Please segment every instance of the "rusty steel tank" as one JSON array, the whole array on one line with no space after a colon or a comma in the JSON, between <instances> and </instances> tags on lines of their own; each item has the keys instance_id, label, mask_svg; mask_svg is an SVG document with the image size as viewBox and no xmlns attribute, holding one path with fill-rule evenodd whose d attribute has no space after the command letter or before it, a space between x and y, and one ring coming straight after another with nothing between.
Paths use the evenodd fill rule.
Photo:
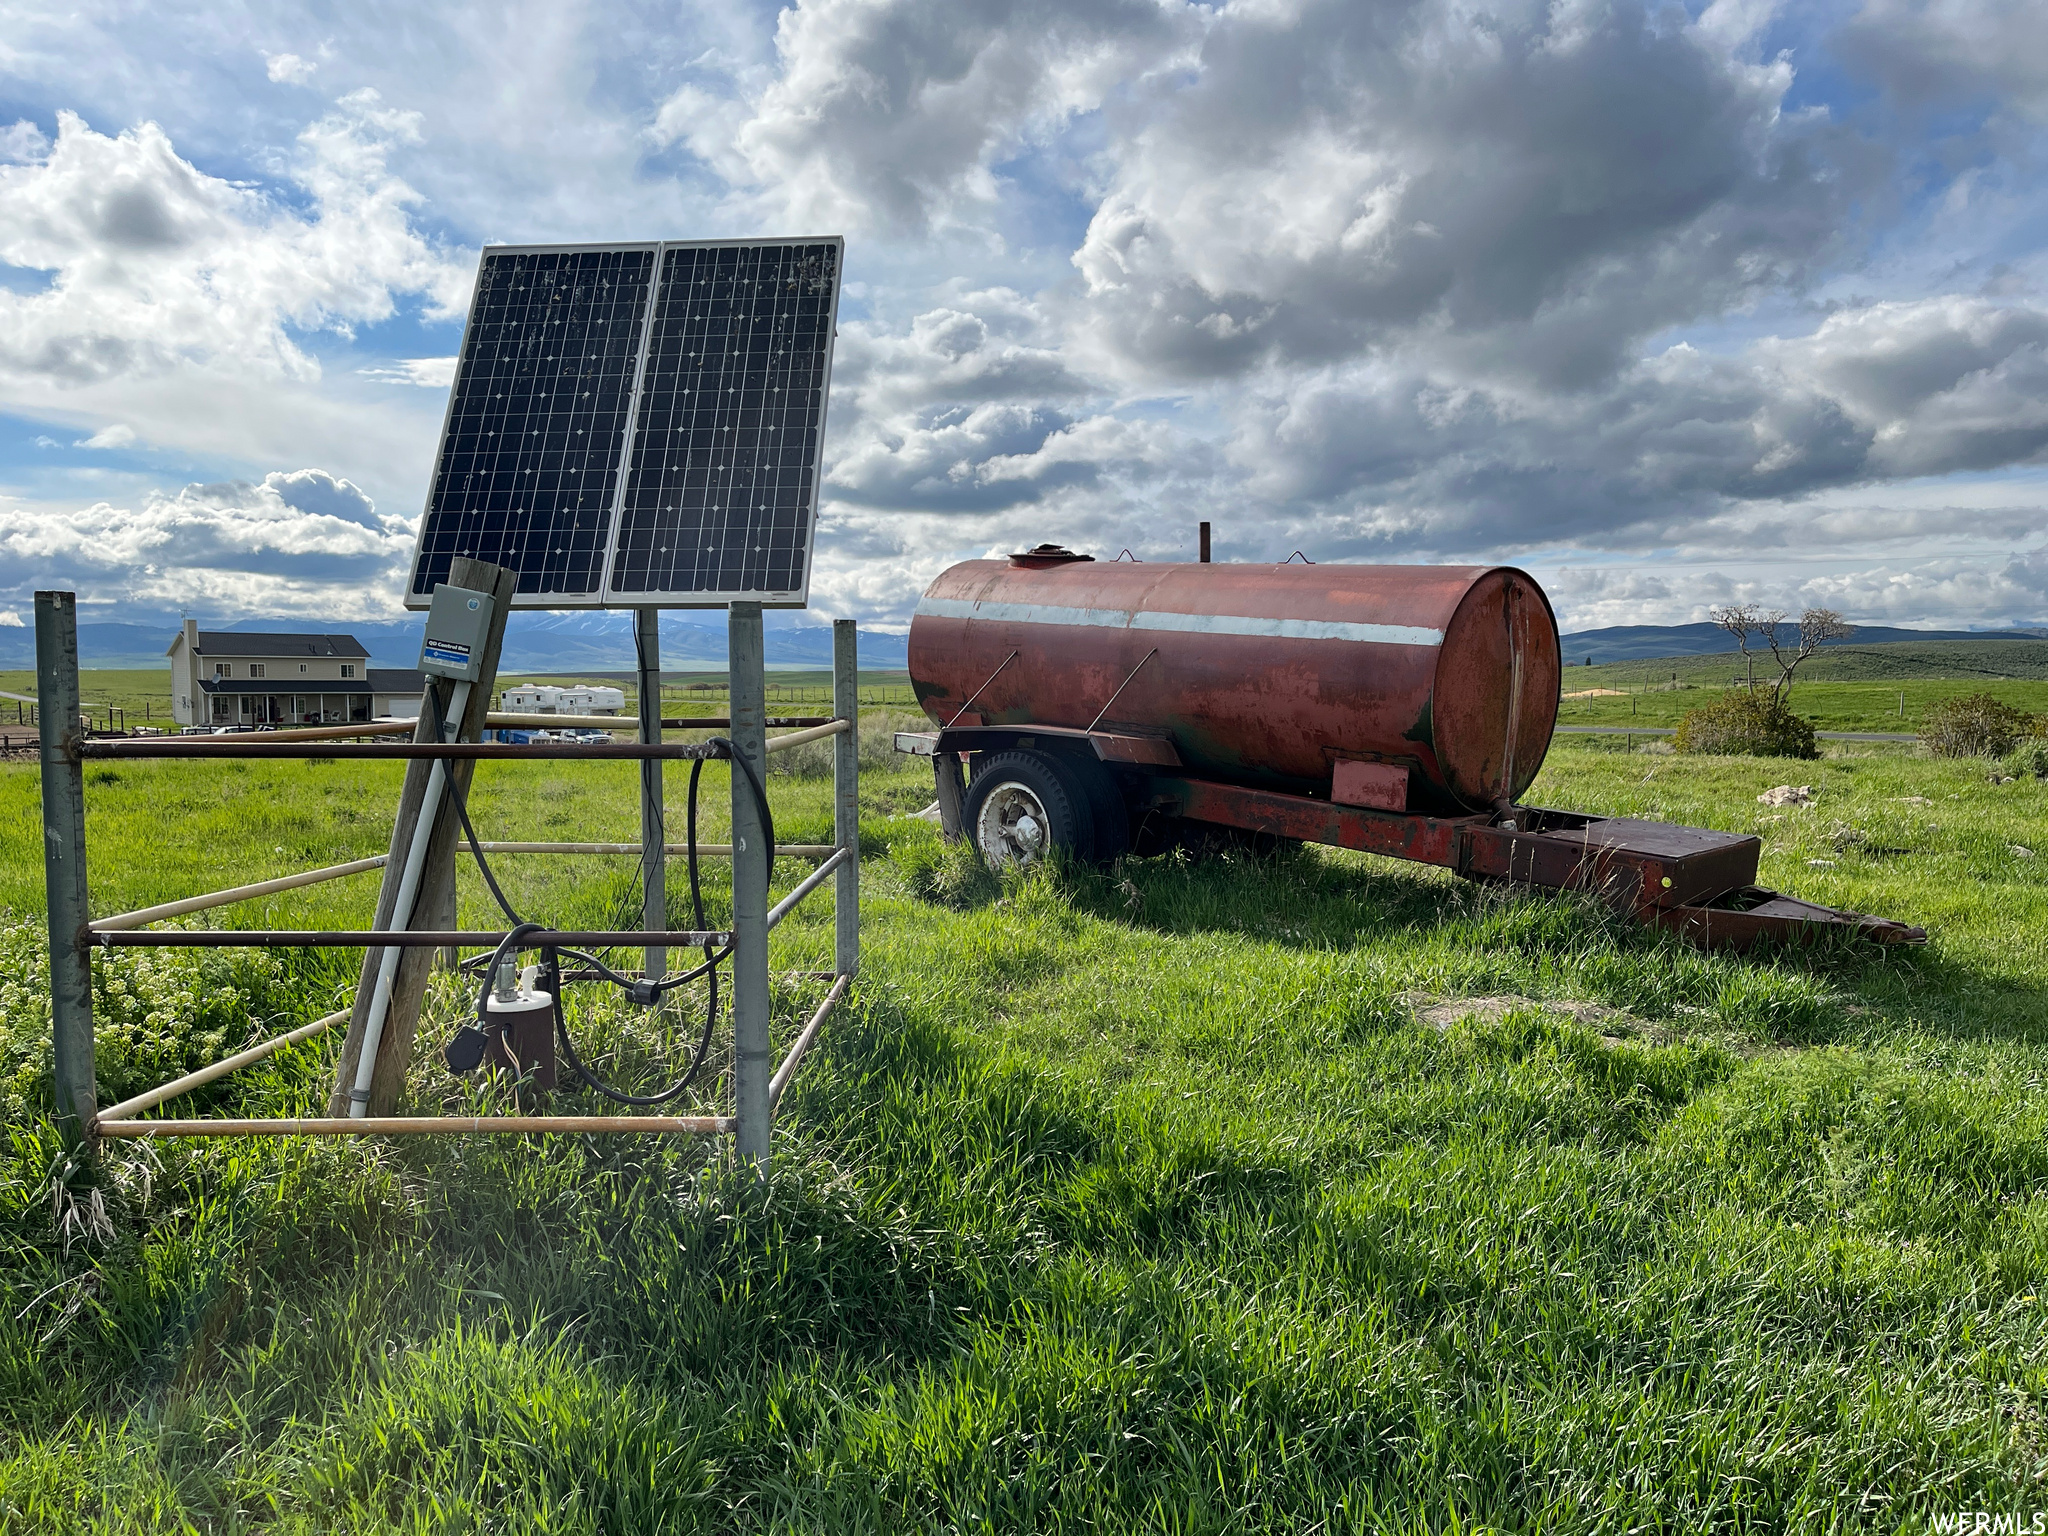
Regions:
<instances>
[{"instance_id":1,"label":"rusty steel tank","mask_svg":"<svg viewBox=\"0 0 2048 1536\"><path fill-rule=\"evenodd\" d=\"M1483 812L1514 802L1534 780L1547 751L1558 710L1561 660L1555 614L1538 583L1510 567L1109 563L1043 546L1024 555L959 563L939 574L922 596L910 628L908 664L918 700L938 725L1053 726L1168 738L1187 773L1297 794L1330 794L1336 765L1351 761L1408 768L1411 811Z\"/></svg>"}]
</instances>

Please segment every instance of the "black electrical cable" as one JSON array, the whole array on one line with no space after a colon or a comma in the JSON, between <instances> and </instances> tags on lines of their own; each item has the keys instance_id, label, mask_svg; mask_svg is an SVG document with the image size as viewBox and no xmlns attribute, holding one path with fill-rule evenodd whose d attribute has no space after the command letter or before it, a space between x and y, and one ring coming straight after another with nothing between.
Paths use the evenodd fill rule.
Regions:
<instances>
[{"instance_id":1,"label":"black electrical cable","mask_svg":"<svg viewBox=\"0 0 2048 1536\"><path fill-rule=\"evenodd\" d=\"M740 753L728 738L711 737L706 744L726 748L726 757L743 771L753 793L763 826L767 852L766 861L768 878L772 883L774 862L776 857L776 838L772 814L762 781L752 764Z\"/></svg>"},{"instance_id":2,"label":"black electrical cable","mask_svg":"<svg viewBox=\"0 0 2048 1536\"><path fill-rule=\"evenodd\" d=\"M707 975L709 998L704 1027L689 1067L676 1084L658 1094L646 1096L627 1095L598 1079L581 1061L567 1030L563 1010L558 1006L556 1012L559 1039L570 1065L589 1087L618 1103L643 1107L659 1104L680 1094L695 1078L707 1057L717 1016L717 964L733 952L730 945L720 951L706 943L704 963L683 976L657 986L678 985L696 975ZM694 759L692 765L686 810L687 860L694 919L700 932L707 931L698 865L697 800L703 759ZM763 821L771 876L775 846L771 811L759 776L726 738L712 738L710 744L725 746L730 760L744 769ZM595 958L579 951L565 951L609 974L615 982L624 981Z\"/></svg>"},{"instance_id":3,"label":"black electrical cable","mask_svg":"<svg viewBox=\"0 0 2048 1536\"><path fill-rule=\"evenodd\" d=\"M554 966L557 1037L573 1070L593 1090L618 1103L638 1107L658 1105L679 1096L695 1081L707 1058L718 1015L717 965L731 953L731 946L720 949L706 943L704 962L691 970L656 982L626 978L583 951L562 950L596 969L644 1005L658 1005L660 997L700 977L708 977L708 995L703 1028L687 1069L675 1083L652 1095L629 1095L598 1078L580 1058L567 1027L558 968ZM460 825L492 895L513 925L488 960L476 1007L479 1035L473 1042L476 1062L481 1060L482 1031L489 1021L488 1002L499 966L508 952L517 953L518 940L547 927L521 918L494 876L467 813L465 792L450 769L449 785ZM688 802L689 842L687 860L697 931L707 931L697 862L696 809L702 759L693 761ZM766 827L771 871L774 854L772 819L763 787L751 766L740 759ZM429 689L437 735L445 735L445 721L437 692ZM732 752L731 742L715 737L714 742Z\"/></svg>"}]
</instances>

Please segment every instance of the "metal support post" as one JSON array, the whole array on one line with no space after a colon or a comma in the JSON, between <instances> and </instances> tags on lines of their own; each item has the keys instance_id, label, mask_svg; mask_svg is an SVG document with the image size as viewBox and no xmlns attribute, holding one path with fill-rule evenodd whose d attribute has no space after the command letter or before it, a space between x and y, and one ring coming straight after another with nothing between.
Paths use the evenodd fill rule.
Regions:
<instances>
[{"instance_id":1,"label":"metal support post","mask_svg":"<svg viewBox=\"0 0 2048 1536\"><path fill-rule=\"evenodd\" d=\"M642 871L643 875L643 929L659 932L667 928L665 886L665 831L662 763L657 759L643 759L641 768ZM659 745L662 741L661 676L659 624L660 609L636 608L634 616L638 680L639 742ZM644 953L644 975L655 978L666 973L666 950L650 947Z\"/></svg>"},{"instance_id":2,"label":"metal support post","mask_svg":"<svg viewBox=\"0 0 2048 1536\"><path fill-rule=\"evenodd\" d=\"M852 854L840 864L835 877L835 970L843 976L857 973L859 962L859 808L858 793L859 721L857 627L853 620L835 620L833 626L834 656L833 713L853 723L852 728L834 737L835 843Z\"/></svg>"},{"instance_id":3,"label":"metal support post","mask_svg":"<svg viewBox=\"0 0 2048 1536\"><path fill-rule=\"evenodd\" d=\"M735 761L731 773L731 809L733 856L733 950L731 965L738 1154L765 1174L772 1132L769 984L766 923L768 883L765 831L746 771ZM736 755L752 766L765 791L766 775L764 654L761 605L741 602L731 605L729 627L730 738Z\"/></svg>"},{"instance_id":4,"label":"metal support post","mask_svg":"<svg viewBox=\"0 0 2048 1536\"><path fill-rule=\"evenodd\" d=\"M964 835L964 798L961 757L958 752L934 752L935 788L942 835L949 842L959 841Z\"/></svg>"},{"instance_id":5,"label":"metal support post","mask_svg":"<svg viewBox=\"0 0 2048 1536\"><path fill-rule=\"evenodd\" d=\"M75 593L42 590L34 595L38 680L41 767L54 1058L54 1085L59 1128L67 1143L76 1145L89 1134L97 1118L86 859Z\"/></svg>"}]
</instances>

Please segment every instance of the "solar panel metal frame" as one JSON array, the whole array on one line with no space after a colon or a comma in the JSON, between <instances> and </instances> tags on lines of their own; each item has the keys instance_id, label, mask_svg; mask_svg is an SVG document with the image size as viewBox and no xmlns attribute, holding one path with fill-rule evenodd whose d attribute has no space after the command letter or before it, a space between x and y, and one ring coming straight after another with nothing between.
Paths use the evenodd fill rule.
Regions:
<instances>
[{"instance_id":1,"label":"solar panel metal frame","mask_svg":"<svg viewBox=\"0 0 2048 1536\"><path fill-rule=\"evenodd\" d=\"M485 263L494 257L644 251L652 254L652 265L635 348L633 370L619 456L617 479L608 508L599 586L591 593L544 592L515 593L511 607L529 609L725 608L736 602L758 602L765 608L806 608L822 488L822 451L829 407L831 371L836 347L838 299L844 283L844 238L840 236L778 236L739 239L552 243L485 246L478 267L479 286ZM821 396L810 466L810 502L803 519L802 587L783 591L720 590L679 593L615 590L613 582L626 498L632 482L632 459L654 323L660 300L664 259L670 249L715 249L829 244L835 252L829 319L822 350ZM472 297L457 354L457 376L451 382L413 557L406 574L405 608L422 611L431 605L431 594L411 591L423 560L434 493L454 419L463 359L467 357L478 308Z\"/></svg>"}]
</instances>

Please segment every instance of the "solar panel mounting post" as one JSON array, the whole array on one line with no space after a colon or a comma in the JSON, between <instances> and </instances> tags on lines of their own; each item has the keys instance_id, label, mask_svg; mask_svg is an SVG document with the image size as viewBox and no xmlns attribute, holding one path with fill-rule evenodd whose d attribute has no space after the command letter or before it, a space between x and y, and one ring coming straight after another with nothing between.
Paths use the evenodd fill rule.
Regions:
<instances>
[{"instance_id":1,"label":"solar panel mounting post","mask_svg":"<svg viewBox=\"0 0 2048 1536\"><path fill-rule=\"evenodd\" d=\"M643 759L640 772L641 796L643 900L643 928L649 931L666 931L665 864L666 844L662 762L657 759ZM634 608L639 719L638 740L645 745L662 743L662 718L659 610L651 607ZM652 979L666 973L666 949L650 947L645 951L644 974Z\"/></svg>"},{"instance_id":2,"label":"solar panel mounting post","mask_svg":"<svg viewBox=\"0 0 2048 1536\"><path fill-rule=\"evenodd\" d=\"M834 678L833 714L852 722L852 729L833 737L835 796L835 842L855 855L841 864L835 876L835 971L848 975L857 972L859 959L858 692L857 629L855 621L842 619L833 622Z\"/></svg>"},{"instance_id":3,"label":"solar panel mounting post","mask_svg":"<svg viewBox=\"0 0 2048 1536\"><path fill-rule=\"evenodd\" d=\"M767 926L768 867L764 824L745 770L736 762L731 771L733 946L731 973L735 1071L736 1140L739 1157L765 1175L772 1133ZM765 695L762 608L757 602L736 602L730 608L728 664L731 724L729 734L734 753L751 764L765 789L766 778Z\"/></svg>"}]
</instances>

